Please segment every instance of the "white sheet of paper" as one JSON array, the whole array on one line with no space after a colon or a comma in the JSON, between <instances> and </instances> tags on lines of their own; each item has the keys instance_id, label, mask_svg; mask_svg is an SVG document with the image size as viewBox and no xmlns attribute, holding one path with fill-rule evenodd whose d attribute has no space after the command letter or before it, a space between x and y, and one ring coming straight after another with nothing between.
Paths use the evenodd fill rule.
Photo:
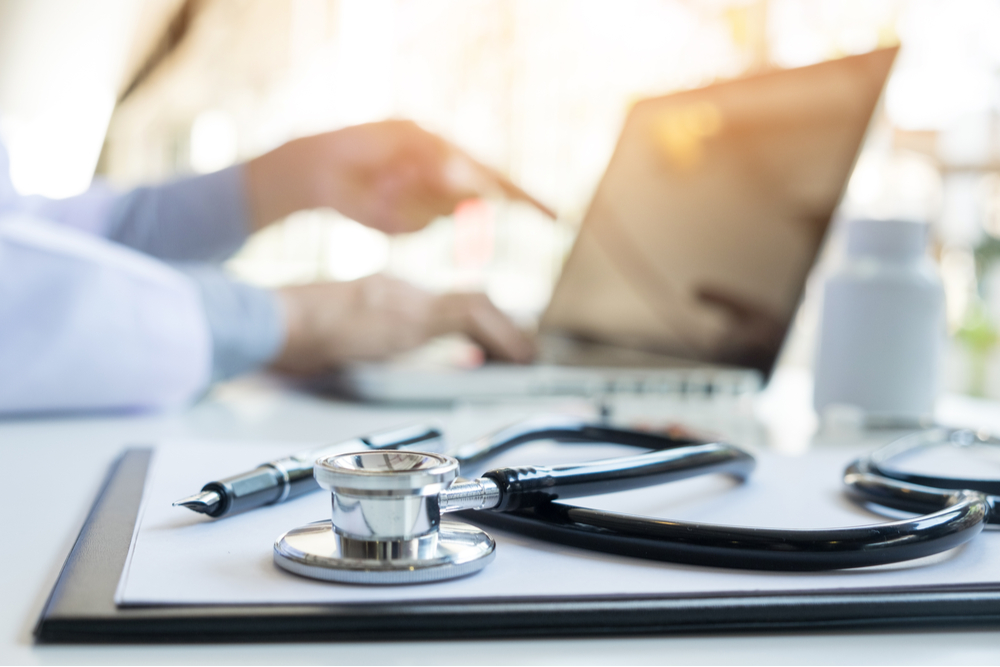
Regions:
<instances>
[{"instance_id":1,"label":"white sheet of paper","mask_svg":"<svg viewBox=\"0 0 1000 667\"><path fill-rule=\"evenodd\" d=\"M555 597L855 589L1000 582L1000 531L988 529L970 543L947 553L897 565L819 573L760 572L690 566L609 555L539 541L497 530L490 530L497 543L497 558L480 573L458 580L410 586L356 586L314 581L282 571L271 561L274 539L291 528L329 517L329 496L321 491L281 504L215 521L170 504L200 488L208 480L224 477L282 455L310 448L310 443L236 445L189 441L172 441L159 444L149 473L131 550L115 598L119 605L338 603L525 597ZM833 527L874 523L884 520L853 504L843 493L840 474L848 462L865 451L854 448L817 449L797 458L759 453L757 470L745 485L720 476L708 476L656 487L576 501L589 506L673 519L727 524L799 528ZM558 446L547 442L507 453L491 466L583 460L620 454L621 450Z\"/></svg>"}]
</instances>

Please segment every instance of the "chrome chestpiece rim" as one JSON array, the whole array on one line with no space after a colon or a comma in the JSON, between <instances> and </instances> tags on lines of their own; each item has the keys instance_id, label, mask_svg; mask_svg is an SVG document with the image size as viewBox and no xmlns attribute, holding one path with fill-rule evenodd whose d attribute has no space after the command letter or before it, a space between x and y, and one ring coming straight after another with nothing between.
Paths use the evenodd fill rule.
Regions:
<instances>
[{"instance_id":1,"label":"chrome chestpiece rim","mask_svg":"<svg viewBox=\"0 0 1000 667\"><path fill-rule=\"evenodd\" d=\"M314 469L314 475L319 485L332 494L332 520L335 531L341 536L361 540L407 540L427 535L436 531L440 522L440 512L437 496L457 478L458 461L441 455L401 451L370 451L330 457L318 461Z\"/></svg>"},{"instance_id":2,"label":"chrome chestpiece rim","mask_svg":"<svg viewBox=\"0 0 1000 667\"><path fill-rule=\"evenodd\" d=\"M332 520L318 522L292 530L279 538L274 547L274 558L277 565L296 574L321 580L362 584L391 584L420 583L465 576L481 569L493 559L495 544L491 537L480 529L463 523L441 520L440 496L458 477L458 461L444 455L395 450L358 452L319 459L314 468L314 476L321 487L331 493Z\"/></svg>"}]
</instances>

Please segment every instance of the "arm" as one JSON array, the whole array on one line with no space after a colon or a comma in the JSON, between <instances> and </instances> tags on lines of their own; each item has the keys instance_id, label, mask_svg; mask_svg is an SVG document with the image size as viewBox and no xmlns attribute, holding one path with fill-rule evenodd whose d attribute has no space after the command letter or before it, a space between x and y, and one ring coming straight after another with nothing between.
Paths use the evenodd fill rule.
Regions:
<instances>
[{"instance_id":1,"label":"arm","mask_svg":"<svg viewBox=\"0 0 1000 667\"><path fill-rule=\"evenodd\" d=\"M179 179L162 185L140 187L121 195L99 180L84 194L63 199L50 199L39 196L18 196L10 183L6 149L0 144L0 212L7 210L52 221L93 235L102 236L152 256L171 261L219 261L227 258L243 244L249 232L249 217L244 164L210 174Z\"/></svg>"},{"instance_id":2,"label":"arm","mask_svg":"<svg viewBox=\"0 0 1000 667\"><path fill-rule=\"evenodd\" d=\"M466 159L438 138L407 122L389 122L357 127L292 142L246 165L156 187L140 188L114 200L96 189L76 199L40 201L41 208L63 223L97 233L153 255L174 261L222 259L242 242L249 228L259 228L297 209L330 205L386 232L414 231L476 191L476 164L467 161L456 177L446 166ZM223 379L274 361L277 369L299 373L320 372L352 360L381 358L447 332L465 332L497 358L521 361L531 358L531 345L520 332L481 295L463 294L432 296L400 282L378 276L347 283L329 283L285 288L276 294L233 281L217 268L204 264L175 264L192 282L203 309L200 320L210 333L212 379ZM44 262L35 271L43 289L59 289L60 281L74 284L76 273L51 267L51 281L42 281ZM105 309L106 297L97 289L90 298L78 289L78 311ZM24 303L10 315L28 322L35 313ZM64 331L75 331L80 324L70 317L59 326ZM148 303L137 298L135 308L155 310L155 294ZM142 405L164 403L139 393L136 400ZM104 344L128 333L109 331ZM100 224L100 210L109 211L106 222ZM72 378L79 364L66 368ZM12 349L0 336L0 347ZM100 273L93 265L88 275ZM19 374L31 372L17 366Z\"/></svg>"},{"instance_id":3,"label":"arm","mask_svg":"<svg viewBox=\"0 0 1000 667\"><path fill-rule=\"evenodd\" d=\"M461 200L490 193L525 201L554 218L554 213L498 173L478 163L447 142L407 121L389 121L350 127L328 133L296 139L247 163L202 176L182 178L165 184L139 187L122 195L99 183L80 196L59 200L31 197L20 198L16 209L97 234L160 259L185 262L221 261L231 256L250 234L300 209L333 208L348 217L392 235L420 230L438 216L450 214ZM5 151L0 147L0 209L8 186Z\"/></svg>"},{"instance_id":4,"label":"arm","mask_svg":"<svg viewBox=\"0 0 1000 667\"><path fill-rule=\"evenodd\" d=\"M494 190L531 199L499 175L478 164L443 140L406 121L392 121L358 126L294 140L246 164L234 166L212 174L183 178L164 184L140 187L118 196L99 184L86 194L64 200L30 199L31 212L81 228L158 258L178 262L219 262L231 256L245 241L248 235L298 210L330 207L357 221L390 234L417 231L439 216L450 214L461 200Z\"/></svg>"},{"instance_id":5,"label":"arm","mask_svg":"<svg viewBox=\"0 0 1000 667\"><path fill-rule=\"evenodd\" d=\"M154 260L59 225L11 215L0 222L0 413L110 409L159 408L187 403L208 385L212 354L210 336L198 291L182 275Z\"/></svg>"},{"instance_id":6,"label":"arm","mask_svg":"<svg viewBox=\"0 0 1000 667\"><path fill-rule=\"evenodd\" d=\"M10 217L0 220L0 398L0 413L164 408L184 404L198 395L210 383L271 363L280 370L301 374L325 371L349 361L382 357L451 330L468 333L496 357L525 360L530 352L519 332L482 295L430 295L402 282L379 275L353 282L293 286L276 293L237 283L213 265L180 265L180 271L128 249L39 219Z\"/></svg>"},{"instance_id":7,"label":"arm","mask_svg":"<svg viewBox=\"0 0 1000 667\"><path fill-rule=\"evenodd\" d=\"M214 173L180 179L160 185L139 187L118 197L110 208L104 235L110 239L144 253L167 261L192 262L218 262L226 259L242 246L250 232L245 166L238 165Z\"/></svg>"}]
</instances>

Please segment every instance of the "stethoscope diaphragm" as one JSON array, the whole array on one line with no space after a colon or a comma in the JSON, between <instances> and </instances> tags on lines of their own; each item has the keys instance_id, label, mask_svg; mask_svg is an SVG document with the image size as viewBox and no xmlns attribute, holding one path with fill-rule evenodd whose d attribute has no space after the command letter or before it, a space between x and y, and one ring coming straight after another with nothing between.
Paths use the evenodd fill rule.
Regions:
<instances>
[{"instance_id":1,"label":"stethoscope diaphragm","mask_svg":"<svg viewBox=\"0 0 1000 667\"><path fill-rule=\"evenodd\" d=\"M278 538L274 546L274 560L277 565L295 574L319 580L352 584L412 584L433 582L462 577L478 572L493 560L495 553L495 542L486 532L477 527L457 521L441 521L437 531L418 544L420 537L407 544L384 542L377 544L358 544L337 534L329 519L293 529Z\"/></svg>"}]
</instances>

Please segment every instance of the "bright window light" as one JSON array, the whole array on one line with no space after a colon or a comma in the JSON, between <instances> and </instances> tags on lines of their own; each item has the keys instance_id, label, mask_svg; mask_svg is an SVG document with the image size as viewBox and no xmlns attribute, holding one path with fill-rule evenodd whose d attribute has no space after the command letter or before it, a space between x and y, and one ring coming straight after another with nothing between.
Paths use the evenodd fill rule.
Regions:
<instances>
[{"instance_id":1,"label":"bright window light","mask_svg":"<svg viewBox=\"0 0 1000 667\"><path fill-rule=\"evenodd\" d=\"M4 139L10 154L11 180L21 194L39 194L55 198L77 195L89 187L103 146L129 42L142 4L131 0L94 0L86 3L57 0L25 0L0 3L0 114Z\"/></svg>"},{"instance_id":2,"label":"bright window light","mask_svg":"<svg viewBox=\"0 0 1000 667\"><path fill-rule=\"evenodd\" d=\"M340 218L331 224L326 241L326 275L330 278L340 280L353 280L382 271L386 267L389 256L389 241L383 233L363 226L351 220Z\"/></svg>"},{"instance_id":3,"label":"bright window light","mask_svg":"<svg viewBox=\"0 0 1000 667\"><path fill-rule=\"evenodd\" d=\"M12 182L16 190L24 195L39 194L54 198L62 198L78 194L86 190L90 184L101 149L104 131L111 116L114 100L111 95L91 95L74 99L74 113L68 114L59 108L27 118L9 117L4 121L4 134L10 156Z\"/></svg>"},{"instance_id":4,"label":"bright window light","mask_svg":"<svg viewBox=\"0 0 1000 667\"><path fill-rule=\"evenodd\" d=\"M210 173L232 165L238 157L238 140L236 124L230 115L221 110L209 110L199 114L192 124L190 136L190 161L192 169L198 173Z\"/></svg>"}]
</instances>

